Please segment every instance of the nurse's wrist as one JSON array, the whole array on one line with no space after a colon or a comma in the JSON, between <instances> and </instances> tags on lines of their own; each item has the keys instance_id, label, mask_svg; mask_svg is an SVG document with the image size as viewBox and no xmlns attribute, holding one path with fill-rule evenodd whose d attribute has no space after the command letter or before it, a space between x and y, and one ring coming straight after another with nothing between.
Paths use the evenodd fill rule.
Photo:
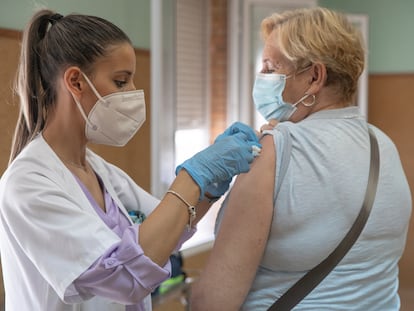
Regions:
<instances>
[{"instance_id":1,"label":"nurse's wrist","mask_svg":"<svg viewBox=\"0 0 414 311\"><path fill-rule=\"evenodd\" d=\"M193 227L193 221L195 220L196 216L196 210L195 206L191 204L179 193L173 190L170 189L166 192L174 196L187 206L189 220L187 226L188 230L191 230Z\"/></svg>"}]
</instances>

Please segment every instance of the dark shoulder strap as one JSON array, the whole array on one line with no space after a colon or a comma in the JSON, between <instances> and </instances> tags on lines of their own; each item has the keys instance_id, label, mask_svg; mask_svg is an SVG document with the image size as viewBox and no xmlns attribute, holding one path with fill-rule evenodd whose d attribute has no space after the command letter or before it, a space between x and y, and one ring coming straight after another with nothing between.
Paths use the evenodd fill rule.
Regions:
<instances>
[{"instance_id":1,"label":"dark shoulder strap","mask_svg":"<svg viewBox=\"0 0 414 311\"><path fill-rule=\"evenodd\" d=\"M358 238L366 223L372 207L375 198L377 187L379 172L379 164L380 160L378 143L375 134L368 125L371 149L371 157L368 183L363 204L359 214L354 223L344 238L332 253L324 260L300 279L267 310L270 311L286 311L290 310L295 306L319 284L342 259L346 254Z\"/></svg>"}]
</instances>

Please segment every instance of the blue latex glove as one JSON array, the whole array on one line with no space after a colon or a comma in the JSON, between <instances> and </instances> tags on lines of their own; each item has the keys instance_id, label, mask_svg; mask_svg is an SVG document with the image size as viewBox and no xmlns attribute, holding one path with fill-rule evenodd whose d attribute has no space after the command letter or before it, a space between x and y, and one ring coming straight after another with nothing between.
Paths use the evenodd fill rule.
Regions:
<instances>
[{"instance_id":1,"label":"blue latex glove","mask_svg":"<svg viewBox=\"0 0 414 311\"><path fill-rule=\"evenodd\" d=\"M229 179L229 180L218 183L213 183L206 186L205 192L209 194L212 197L210 198L216 199L220 198L229 188L232 179Z\"/></svg>"},{"instance_id":2,"label":"blue latex glove","mask_svg":"<svg viewBox=\"0 0 414 311\"><path fill-rule=\"evenodd\" d=\"M236 133L242 132L246 135L248 140L252 141L256 141L258 144L258 139L256 134L253 129L249 126L243 123L239 122L235 122L230 126L221 134L215 139L215 142L219 141L225 137L230 136ZM260 144L257 145L260 146Z\"/></svg>"},{"instance_id":3,"label":"blue latex glove","mask_svg":"<svg viewBox=\"0 0 414 311\"><path fill-rule=\"evenodd\" d=\"M220 184L230 182L233 176L242 173L247 172L250 168L249 164L253 161L254 157L252 150L252 146L261 146L255 133L250 127L238 122L231 126L215 140L214 144L201 151L177 167L176 174L183 168L187 171L200 188L200 200L204 198L204 194L208 185L215 183Z\"/></svg>"},{"instance_id":4,"label":"blue latex glove","mask_svg":"<svg viewBox=\"0 0 414 311\"><path fill-rule=\"evenodd\" d=\"M244 124L240 122L235 122L229 127L220 135L216 138L215 142L219 141L225 137L230 136L236 133L241 132L245 133L250 141L257 141L257 136L248 125ZM214 183L210 184L206 187L205 192L210 193L211 197L218 198L222 196L229 188L232 178L218 183ZM254 151L252 155L255 155Z\"/></svg>"}]
</instances>

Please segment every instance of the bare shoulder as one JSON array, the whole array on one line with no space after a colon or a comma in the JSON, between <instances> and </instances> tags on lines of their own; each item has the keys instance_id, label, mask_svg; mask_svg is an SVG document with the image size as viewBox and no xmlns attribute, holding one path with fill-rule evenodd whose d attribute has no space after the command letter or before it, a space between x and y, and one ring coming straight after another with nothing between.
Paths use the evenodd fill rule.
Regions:
<instances>
[{"instance_id":1,"label":"bare shoulder","mask_svg":"<svg viewBox=\"0 0 414 311\"><path fill-rule=\"evenodd\" d=\"M263 195L263 192L269 191L269 189L273 189L273 185L275 177L275 166L276 160L274 143L272 135L266 135L261 138L260 142L262 146L261 152L255 159L251 165L250 171L248 173L239 175L237 178L234 186L232 192L237 194L237 198L239 199L248 195L255 197Z\"/></svg>"},{"instance_id":2,"label":"bare shoulder","mask_svg":"<svg viewBox=\"0 0 414 311\"><path fill-rule=\"evenodd\" d=\"M272 166L274 167L275 160L276 158L274 142L273 137L272 135L264 135L260 140L262 147L260 154L254 161L251 168L251 172L260 171L263 175L264 171L262 170L269 170Z\"/></svg>"}]
</instances>

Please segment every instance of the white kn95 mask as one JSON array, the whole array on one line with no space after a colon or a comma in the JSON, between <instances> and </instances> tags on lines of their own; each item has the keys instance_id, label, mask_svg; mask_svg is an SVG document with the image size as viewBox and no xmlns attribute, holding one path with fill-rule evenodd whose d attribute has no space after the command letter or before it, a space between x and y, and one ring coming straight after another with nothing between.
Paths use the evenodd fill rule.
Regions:
<instances>
[{"instance_id":1,"label":"white kn95 mask","mask_svg":"<svg viewBox=\"0 0 414 311\"><path fill-rule=\"evenodd\" d=\"M138 90L112 93L103 97L99 94L87 76L82 73L98 99L96 103L87 116L79 102L73 94L72 95L86 123L85 128L86 139L92 143L114 146L124 146L135 134L142 125L146 118L145 99L143 90Z\"/></svg>"}]
</instances>

